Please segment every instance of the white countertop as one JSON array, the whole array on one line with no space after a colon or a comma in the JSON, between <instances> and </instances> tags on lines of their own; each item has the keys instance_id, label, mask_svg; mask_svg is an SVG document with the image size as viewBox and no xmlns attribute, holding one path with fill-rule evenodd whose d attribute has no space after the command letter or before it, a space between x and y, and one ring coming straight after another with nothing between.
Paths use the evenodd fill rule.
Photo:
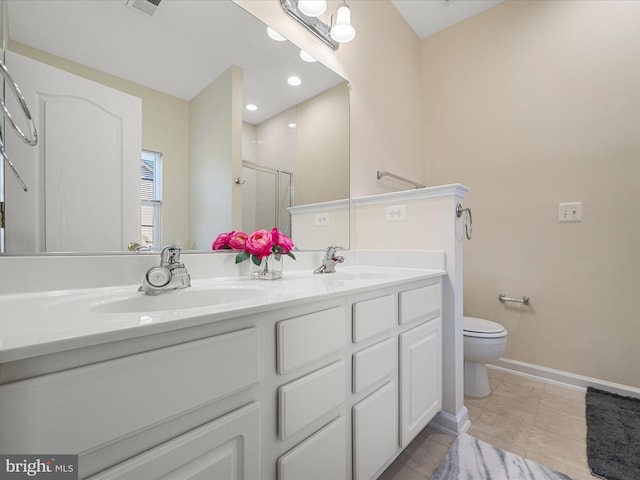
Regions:
<instances>
[{"instance_id":1,"label":"white countertop","mask_svg":"<svg viewBox=\"0 0 640 480\"><path fill-rule=\"evenodd\" d=\"M258 280L248 277L224 277L193 280L191 288L169 291L153 298L137 291L140 284L97 288L10 294L0 295L0 363L183 328L228 319L283 307L298 305L331 297L359 293L376 288L392 286L411 281L428 279L446 274L443 270L356 266L340 267L338 272L331 274L315 275L308 271L286 272L281 280ZM207 295L213 298L218 295L229 303L208 304Z\"/></svg>"}]
</instances>

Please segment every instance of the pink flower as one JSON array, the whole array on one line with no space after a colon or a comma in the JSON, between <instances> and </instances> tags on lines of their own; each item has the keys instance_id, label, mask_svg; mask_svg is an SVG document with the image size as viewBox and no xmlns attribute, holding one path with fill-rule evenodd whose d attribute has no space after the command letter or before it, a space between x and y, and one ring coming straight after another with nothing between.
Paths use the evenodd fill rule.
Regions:
<instances>
[{"instance_id":1,"label":"pink flower","mask_svg":"<svg viewBox=\"0 0 640 480\"><path fill-rule=\"evenodd\" d=\"M257 230L247 237L245 248L247 252L258 257L261 260L264 256L269 256L272 252L273 243L272 234L266 230Z\"/></svg>"},{"instance_id":2,"label":"pink flower","mask_svg":"<svg viewBox=\"0 0 640 480\"><path fill-rule=\"evenodd\" d=\"M236 232L232 232L222 233L217 236L212 245L212 250L218 250L222 249L229 248L229 243L230 237Z\"/></svg>"},{"instance_id":3,"label":"pink flower","mask_svg":"<svg viewBox=\"0 0 640 480\"><path fill-rule=\"evenodd\" d=\"M292 250L294 246L293 242L290 238L283 234L276 228L274 227L271 232L273 244L282 248L282 253L286 253Z\"/></svg>"},{"instance_id":4,"label":"pink flower","mask_svg":"<svg viewBox=\"0 0 640 480\"><path fill-rule=\"evenodd\" d=\"M245 250L246 242L248 237L246 233L241 231L236 232L232 232L229 239L228 244L230 248L237 250Z\"/></svg>"}]
</instances>

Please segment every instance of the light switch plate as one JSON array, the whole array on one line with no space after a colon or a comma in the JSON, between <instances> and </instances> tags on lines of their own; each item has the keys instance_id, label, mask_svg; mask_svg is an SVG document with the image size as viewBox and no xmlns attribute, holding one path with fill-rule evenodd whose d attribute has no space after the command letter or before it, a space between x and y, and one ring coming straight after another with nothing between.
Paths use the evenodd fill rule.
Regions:
<instances>
[{"instance_id":1,"label":"light switch plate","mask_svg":"<svg viewBox=\"0 0 640 480\"><path fill-rule=\"evenodd\" d=\"M566 203L560 203L558 213L558 222L580 222L582 218L582 202L568 202Z\"/></svg>"}]
</instances>

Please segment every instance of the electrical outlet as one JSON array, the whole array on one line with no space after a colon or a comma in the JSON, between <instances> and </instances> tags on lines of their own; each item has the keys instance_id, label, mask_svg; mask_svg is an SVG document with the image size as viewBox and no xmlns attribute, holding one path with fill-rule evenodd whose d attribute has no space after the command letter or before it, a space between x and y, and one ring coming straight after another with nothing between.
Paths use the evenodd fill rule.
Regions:
<instances>
[{"instance_id":1,"label":"electrical outlet","mask_svg":"<svg viewBox=\"0 0 640 480\"><path fill-rule=\"evenodd\" d=\"M580 222L582 217L582 202L571 202L567 203L559 203L558 222Z\"/></svg>"},{"instance_id":2,"label":"electrical outlet","mask_svg":"<svg viewBox=\"0 0 640 480\"><path fill-rule=\"evenodd\" d=\"M329 213L320 213L315 215L315 226L328 226L329 224Z\"/></svg>"},{"instance_id":3,"label":"electrical outlet","mask_svg":"<svg viewBox=\"0 0 640 480\"><path fill-rule=\"evenodd\" d=\"M406 205L396 205L394 206L390 206L386 207L385 217L386 221L402 221L406 220Z\"/></svg>"}]
</instances>

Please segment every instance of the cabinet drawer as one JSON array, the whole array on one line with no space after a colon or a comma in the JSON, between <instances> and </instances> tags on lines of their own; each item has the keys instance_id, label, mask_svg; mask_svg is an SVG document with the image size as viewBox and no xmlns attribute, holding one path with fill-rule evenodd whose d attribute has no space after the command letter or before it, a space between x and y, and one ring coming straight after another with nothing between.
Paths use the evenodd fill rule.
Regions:
<instances>
[{"instance_id":1,"label":"cabinet drawer","mask_svg":"<svg viewBox=\"0 0 640 480\"><path fill-rule=\"evenodd\" d=\"M336 480L347 478L346 439L346 421L344 417L340 417L298 445L278 459L278 480L325 480L329 479Z\"/></svg>"},{"instance_id":2,"label":"cabinet drawer","mask_svg":"<svg viewBox=\"0 0 640 480\"><path fill-rule=\"evenodd\" d=\"M259 478L260 440L260 424L259 407L257 403L253 403L158 446L148 451L90 478L90 480L120 480L170 478L185 480L206 478L236 480Z\"/></svg>"},{"instance_id":3,"label":"cabinet drawer","mask_svg":"<svg viewBox=\"0 0 640 480\"><path fill-rule=\"evenodd\" d=\"M427 320L439 316L442 302L442 297L440 284L436 284L402 292L399 295L399 320L401 324L406 324L418 320Z\"/></svg>"},{"instance_id":4,"label":"cabinet drawer","mask_svg":"<svg viewBox=\"0 0 640 480\"><path fill-rule=\"evenodd\" d=\"M363 340L393 328L397 323L397 310L395 296L392 294L381 297L356 303L353 306L353 342L357 343Z\"/></svg>"},{"instance_id":5,"label":"cabinet drawer","mask_svg":"<svg viewBox=\"0 0 640 480\"><path fill-rule=\"evenodd\" d=\"M279 436L283 441L344 402L346 397L346 374L344 361L339 361L280 387L278 392L279 398Z\"/></svg>"},{"instance_id":6,"label":"cabinet drawer","mask_svg":"<svg viewBox=\"0 0 640 480\"><path fill-rule=\"evenodd\" d=\"M54 451L73 454L85 451L223 397L255 385L259 382L260 368L260 339L257 327L160 349L0 386L0 451L9 453Z\"/></svg>"},{"instance_id":7,"label":"cabinet drawer","mask_svg":"<svg viewBox=\"0 0 640 480\"><path fill-rule=\"evenodd\" d=\"M398 444L397 437L398 433L397 410L397 396L396 383L391 381L358 403L353 408L353 479L358 480L369 480L380 474L380 470L389 459L395 454Z\"/></svg>"},{"instance_id":8,"label":"cabinet drawer","mask_svg":"<svg viewBox=\"0 0 640 480\"><path fill-rule=\"evenodd\" d=\"M288 372L315 360L321 359L339 350L345 346L345 312L343 307L337 307L323 311L316 312L291 319L281 321L277 323L277 371L281 374Z\"/></svg>"},{"instance_id":9,"label":"cabinet drawer","mask_svg":"<svg viewBox=\"0 0 640 480\"><path fill-rule=\"evenodd\" d=\"M396 342L392 339L387 339L360 351L353 355L353 382L352 389L353 393L359 393L383 380L396 370L397 361L396 348Z\"/></svg>"}]
</instances>

